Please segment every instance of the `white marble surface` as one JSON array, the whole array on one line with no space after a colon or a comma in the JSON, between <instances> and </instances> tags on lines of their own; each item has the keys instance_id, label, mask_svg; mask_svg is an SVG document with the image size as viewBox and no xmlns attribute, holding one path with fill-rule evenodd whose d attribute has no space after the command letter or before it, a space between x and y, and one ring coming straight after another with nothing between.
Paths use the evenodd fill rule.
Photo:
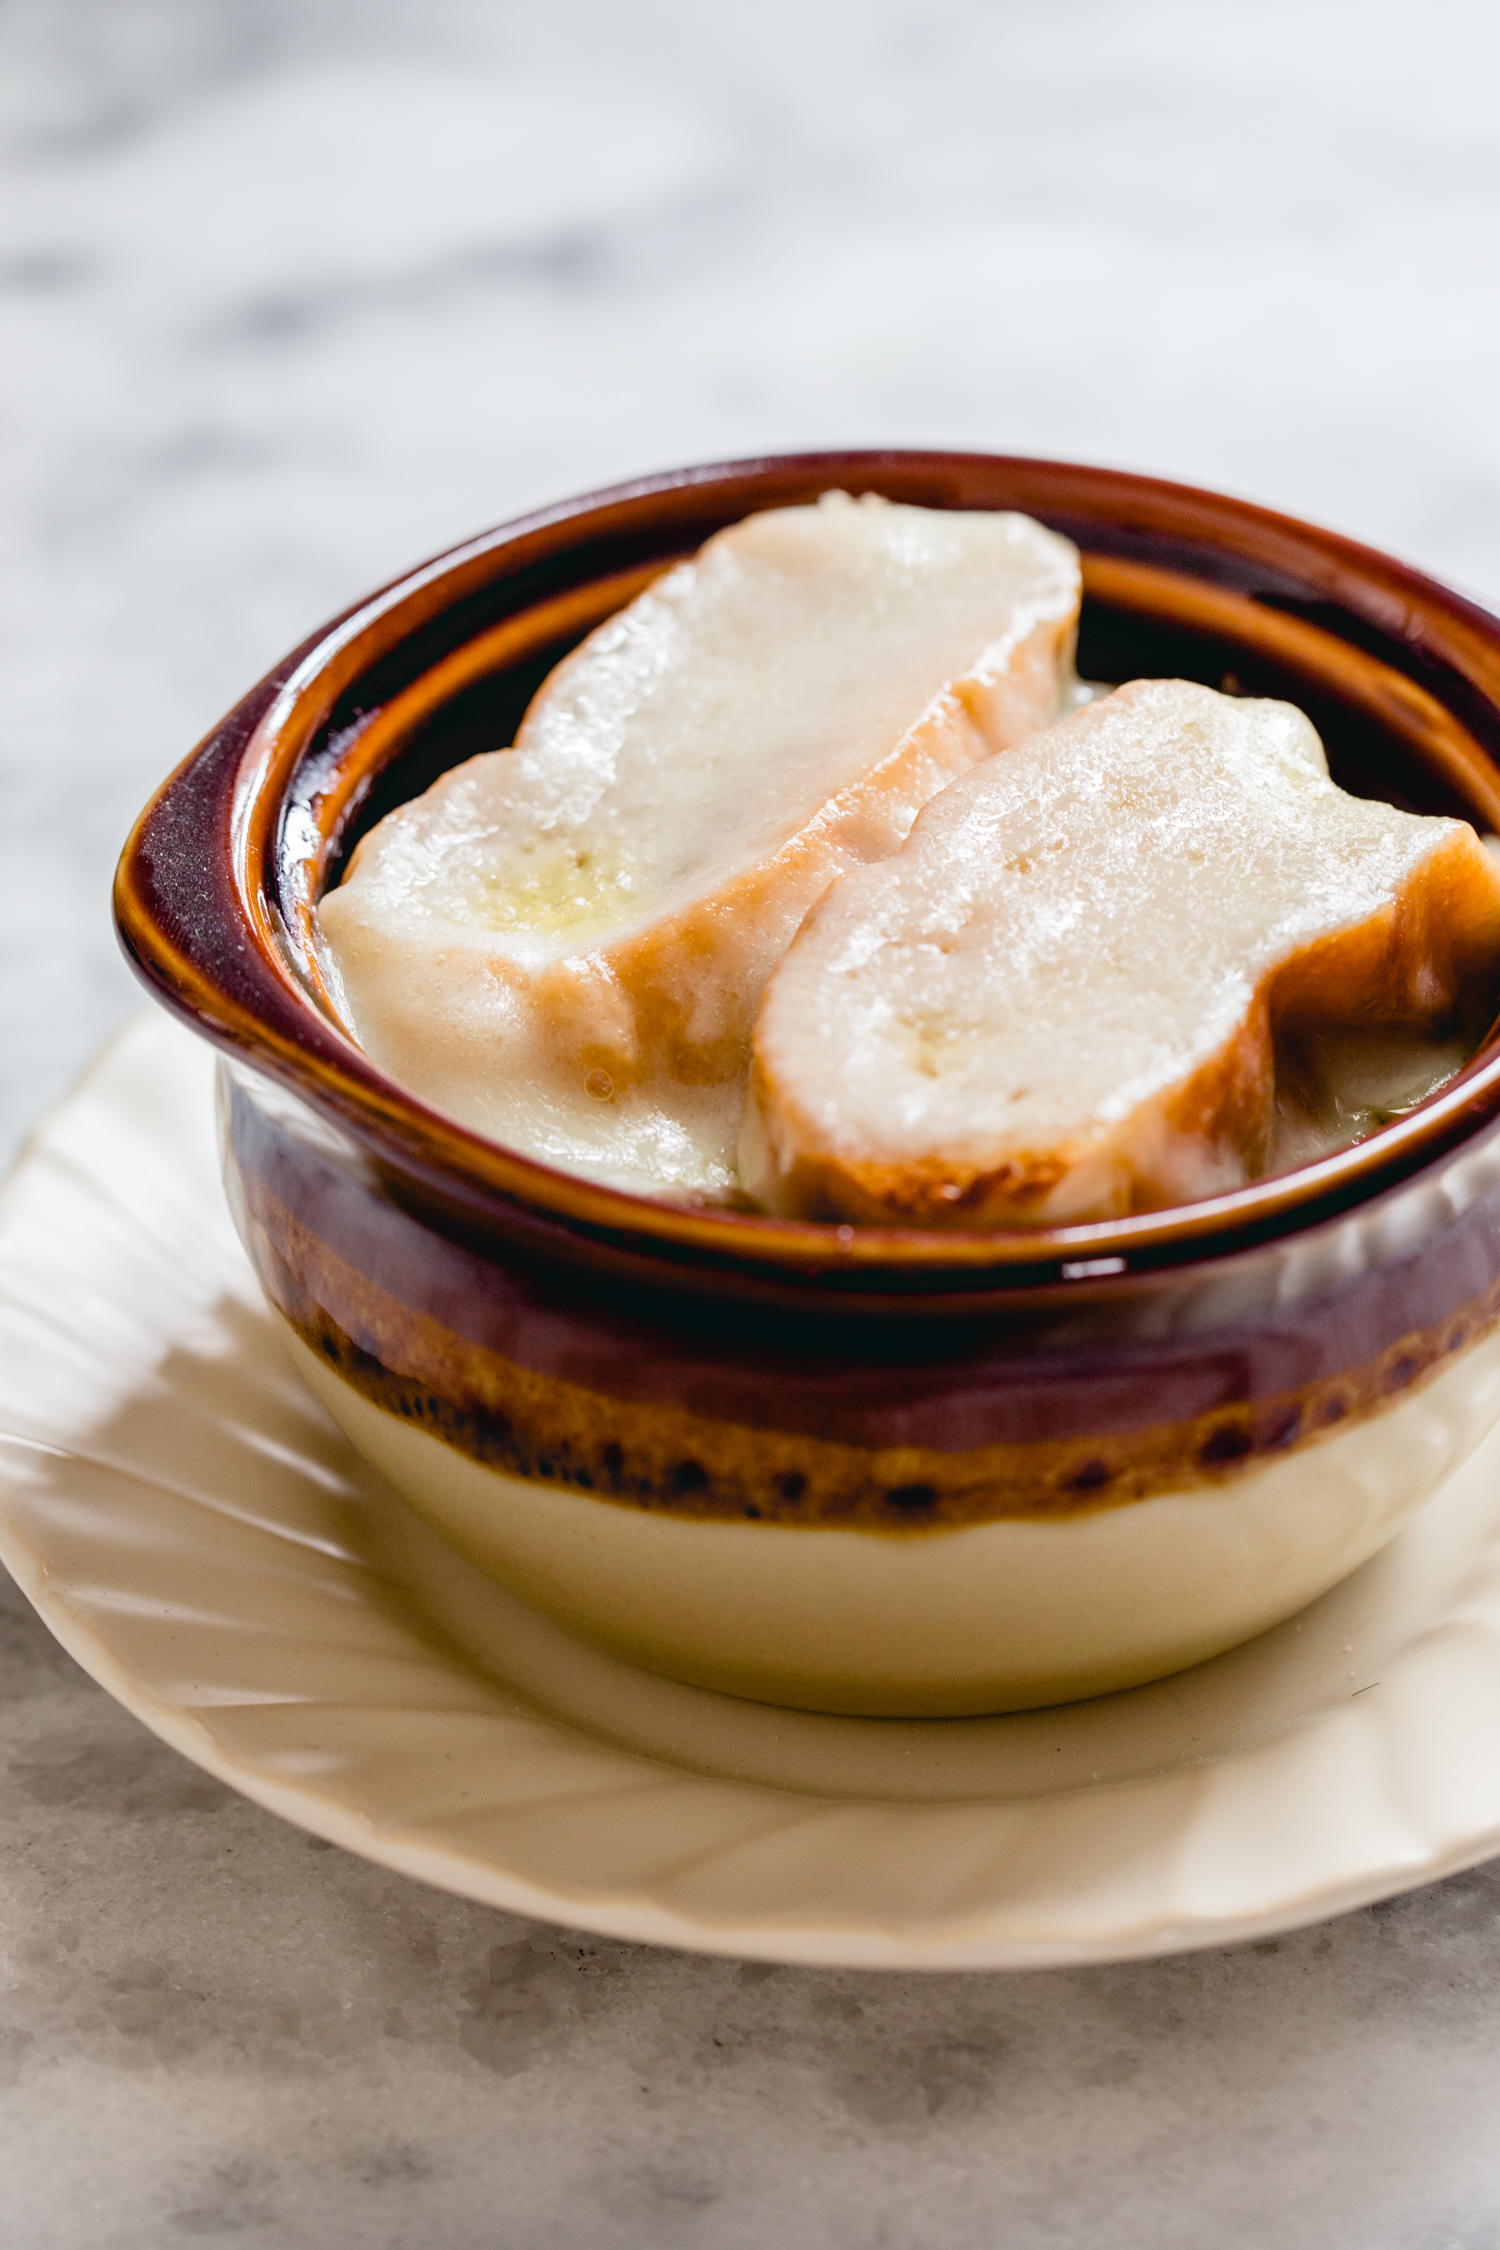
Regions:
<instances>
[{"instance_id":1,"label":"white marble surface","mask_svg":"<svg viewBox=\"0 0 1500 2250\"><path fill-rule=\"evenodd\" d=\"M1212 482L1331 522L1500 596L1498 14L1482 0L765 1L643 0L13 0L0 15L0 1133L8 1147L134 998L107 931L107 875L128 819L166 768L306 626L421 553L537 499L678 460L783 445L904 440L1060 452ZM1484 2250L1500 2238L1500 1884L1488 1870L1278 1944L1152 1966L1010 1978L810 1975L639 1951L506 1921L314 1846L181 1764L89 1686L11 1594L0 1618L0 2234L20 2250L146 2250L192 2238L446 2250L801 2249Z\"/></svg>"}]
</instances>

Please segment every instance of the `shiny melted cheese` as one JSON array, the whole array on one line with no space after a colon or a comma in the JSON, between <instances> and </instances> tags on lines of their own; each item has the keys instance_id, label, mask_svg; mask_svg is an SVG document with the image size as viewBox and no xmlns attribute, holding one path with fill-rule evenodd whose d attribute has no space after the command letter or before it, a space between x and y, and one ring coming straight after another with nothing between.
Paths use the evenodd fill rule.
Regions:
<instances>
[{"instance_id":1,"label":"shiny melted cheese","mask_svg":"<svg viewBox=\"0 0 1500 2250\"><path fill-rule=\"evenodd\" d=\"M376 1061L427 1099L501 1142L646 1193L731 1191L751 1031L766 979L810 906L836 875L895 850L922 804L973 762L1052 720L1069 685L1080 576L1074 549L1023 516L926 510L830 494L820 504L759 514L722 533L594 633L544 684L511 749L474 758L382 822L361 844L344 884L323 901L320 926L357 1036Z\"/></svg>"},{"instance_id":2,"label":"shiny melted cheese","mask_svg":"<svg viewBox=\"0 0 1500 2250\"><path fill-rule=\"evenodd\" d=\"M1234 700L1185 682L1138 681L955 782L921 814L904 848L880 867L854 871L827 892L772 978L755 1035L754 1093L744 1141L745 1184L774 1208L810 1216L929 1225L1005 1226L1085 1221L1191 1201L1368 1131L1386 1101L1404 1108L1463 1059L1457 1021L1468 991L1494 986L1500 955L1500 872L1468 826L1351 798L1332 783L1313 727L1287 704Z\"/></svg>"}]
</instances>

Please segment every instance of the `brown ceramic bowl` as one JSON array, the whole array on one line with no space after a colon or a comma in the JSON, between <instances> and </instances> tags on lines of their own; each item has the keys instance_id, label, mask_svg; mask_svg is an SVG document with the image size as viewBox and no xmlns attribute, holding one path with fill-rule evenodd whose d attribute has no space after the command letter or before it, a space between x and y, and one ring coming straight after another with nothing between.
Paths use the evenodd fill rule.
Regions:
<instances>
[{"instance_id":1,"label":"brown ceramic bowl","mask_svg":"<svg viewBox=\"0 0 1500 2250\"><path fill-rule=\"evenodd\" d=\"M222 1050L226 1173L239 1229L300 1366L361 1450L474 1562L590 1637L657 1669L740 1693L830 1709L922 1713L1008 1708L1113 1688L1200 1660L1292 1612L1372 1553L1472 1447L1500 1408L1500 1040L1492 1035L1457 1082L1367 1141L1300 1170L1184 1209L1050 1232L958 1235L825 1227L647 1201L578 1179L486 1141L381 1075L342 1028L320 979L311 912L361 832L460 758L508 742L528 698L560 655L664 566L743 514L843 487L934 507L1023 509L1078 542L1086 569L1080 667L1094 679L1170 674L1289 698L1309 712L1346 787L1500 830L1500 624L1437 583L1343 539L1227 498L1087 467L981 456L868 452L753 461L676 472L541 511L439 556L314 635L246 697L157 794L127 844L116 888L122 942L155 994Z\"/></svg>"}]
</instances>

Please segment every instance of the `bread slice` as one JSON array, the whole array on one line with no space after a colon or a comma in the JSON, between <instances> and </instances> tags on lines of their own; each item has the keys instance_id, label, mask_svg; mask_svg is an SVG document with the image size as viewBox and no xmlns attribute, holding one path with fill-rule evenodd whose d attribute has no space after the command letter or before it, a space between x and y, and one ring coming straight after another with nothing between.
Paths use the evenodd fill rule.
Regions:
<instances>
[{"instance_id":1,"label":"bread slice","mask_svg":"<svg viewBox=\"0 0 1500 2250\"><path fill-rule=\"evenodd\" d=\"M355 1033L377 1062L433 1103L495 1138L598 1177L651 1192L719 1193L732 1188L751 1033L765 981L811 904L837 874L895 850L922 804L973 761L1053 720L1070 666L1080 587L1075 549L1021 515L933 511L830 493L818 504L759 514L721 533L590 636L543 684L510 750L477 756L387 818L360 844L345 882L322 902L321 925Z\"/></svg>"},{"instance_id":2,"label":"bread slice","mask_svg":"<svg viewBox=\"0 0 1500 2250\"><path fill-rule=\"evenodd\" d=\"M1500 972L1500 870L1467 825L1351 798L1332 783L1312 725L1286 703L1230 699L1184 681L1136 681L954 782L922 812L903 848L881 866L850 872L823 896L770 981L758 1024L742 1163L746 1186L780 1213L939 1228L996 1228L1091 1221L1190 1201L1241 1184L1266 1168L1275 1124L1278 1038L1309 1054L1324 1027L1449 1029L1472 991L1493 991Z\"/></svg>"}]
</instances>

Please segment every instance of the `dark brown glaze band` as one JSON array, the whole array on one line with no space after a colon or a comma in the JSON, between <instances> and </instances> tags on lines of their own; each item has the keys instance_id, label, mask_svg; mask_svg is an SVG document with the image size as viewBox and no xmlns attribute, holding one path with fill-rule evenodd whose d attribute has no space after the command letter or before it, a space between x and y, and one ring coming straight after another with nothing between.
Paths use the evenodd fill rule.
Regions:
<instances>
[{"instance_id":1,"label":"dark brown glaze band","mask_svg":"<svg viewBox=\"0 0 1500 2250\"><path fill-rule=\"evenodd\" d=\"M375 1175L310 1142L263 1106L246 1074L237 1073L226 1103L226 1153L234 1196L298 1286L362 1347L400 1374L417 1366L390 1354L406 1320L431 1323L455 1348L629 1405L867 1448L909 1446L955 1451L1130 1433L1265 1404L1330 1384L1383 1362L1410 1336L1458 1335L1500 1280L1500 1179L1467 1208L1353 1273L1316 1256L1319 1237L1300 1237L1300 1267L1315 1285L1296 1294L1275 1245L1215 1268L1207 1316L1190 1323L1181 1276L1124 1277L1088 1305L1069 1287L1018 1293L1004 1314L939 1318L923 1303L874 1330L827 1304L768 1333L756 1318L746 1324L731 1293L718 1303L630 1293L618 1304L560 1271L528 1269L444 1232ZM1363 1215L1371 1229L1398 1203L1397 1191ZM1231 1285L1246 1309L1234 1315L1215 1311Z\"/></svg>"},{"instance_id":2,"label":"dark brown glaze band","mask_svg":"<svg viewBox=\"0 0 1500 2250\"><path fill-rule=\"evenodd\" d=\"M577 1301L452 1242L265 1116L243 1082L229 1089L227 1137L236 1216L263 1288L302 1340L363 1397L476 1460L516 1477L677 1516L898 1532L1003 1519L1056 1519L1221 1481L1378 1413L1477 1343L1500 1315L1500 1280L1471 1287L1493 1265L1494 1211L1482 1209L1356 1285L1183 1343L1068 1350L1067 1325L1037 1306L1026 1351L1012 1332L948 1335L946 1351L925 1322L877 1366L828 1351L776 1352L672 1332Z\"/></svg>"}]
</instances>

